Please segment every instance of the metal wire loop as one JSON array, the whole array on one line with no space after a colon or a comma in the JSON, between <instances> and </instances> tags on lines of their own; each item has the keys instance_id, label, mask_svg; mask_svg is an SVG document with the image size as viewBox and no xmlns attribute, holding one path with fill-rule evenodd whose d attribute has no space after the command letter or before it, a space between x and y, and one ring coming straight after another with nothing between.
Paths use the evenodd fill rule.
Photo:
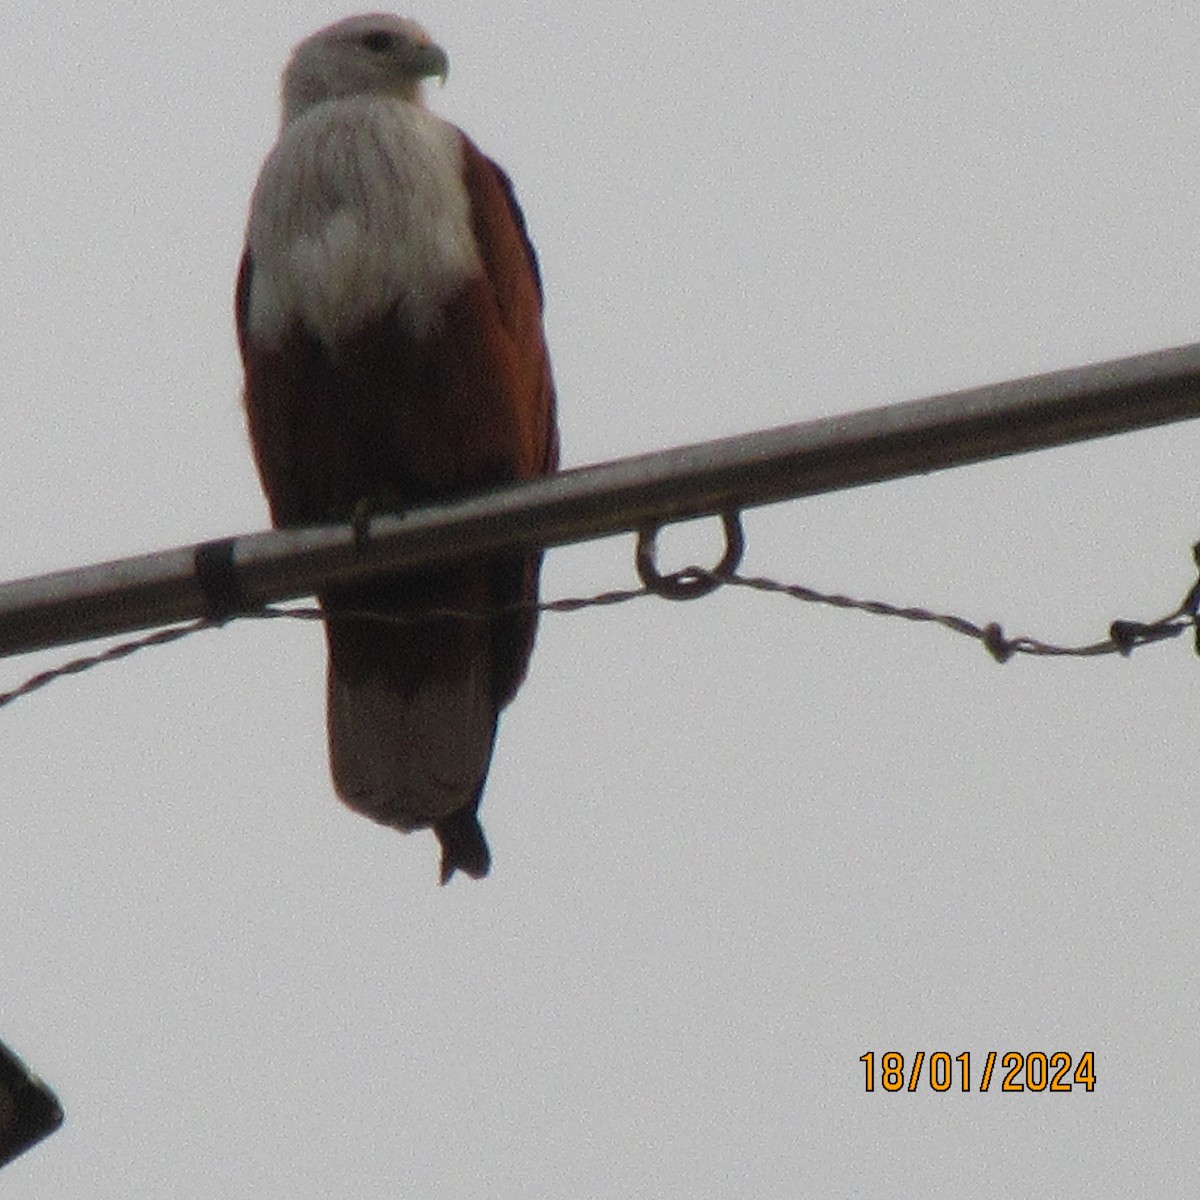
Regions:
<instances>
[{"instance_id":1,"label":"metal wire loop","mask_svg":"<svg viewBox=\"0 0 1200 1200\"><path fill-rule=\"evenodd\" d=\"M720 513L725 537L725 551L718 565L710 570L695 565L664 575L658 569L656 563L656 539L663 525L648 526L639 530L636 551L636 566L639 579L648 590L664 598L678 600L696 599L710 594L733 576L740 564L744 553L745 541L740 511L733 510Z\"/></svg>"}]
</instances>

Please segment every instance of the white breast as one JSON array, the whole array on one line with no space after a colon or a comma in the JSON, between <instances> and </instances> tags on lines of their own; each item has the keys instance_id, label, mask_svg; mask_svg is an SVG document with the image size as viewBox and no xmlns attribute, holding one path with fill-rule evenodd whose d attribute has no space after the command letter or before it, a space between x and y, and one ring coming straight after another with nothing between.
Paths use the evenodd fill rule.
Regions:
<instances>
[{"instance_id":1,"label":"white breast","mask_svg":"<svg viewBox=\"0 0 1200 1200\"><path fill-rule=\"evenodd\" d=\"M248 334L264 344L276 343L298 319L329 347L395 306L406 330L422 337L437 327L444 304L482 267L471 224L470 201L462 180L462 138L455 128L414 104L380 96L355 96L319 104L286 125L263 167L252 200L247 237L254 268L248 308Z\"/></svg>"}]
</instances>

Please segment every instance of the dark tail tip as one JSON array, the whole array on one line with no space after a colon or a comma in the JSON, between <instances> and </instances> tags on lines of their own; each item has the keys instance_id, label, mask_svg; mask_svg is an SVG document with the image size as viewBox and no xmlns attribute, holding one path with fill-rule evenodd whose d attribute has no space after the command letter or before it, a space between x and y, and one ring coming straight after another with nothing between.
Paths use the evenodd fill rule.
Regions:
<instances>
[{"instance_id":1,"label":"dark tail tip","mask_svg":"<svg viewBox=\"0 0 1200 1200\"><path fill-rule=\"evenodd\" d=\"M482 828L477 818L474 805L469 805L434 824L433 828L442 846L441 885L446 884L457 870L462 870L473 878L480 879L487 875L490 867L490 854Z\"/></svg>"}]
</instances>

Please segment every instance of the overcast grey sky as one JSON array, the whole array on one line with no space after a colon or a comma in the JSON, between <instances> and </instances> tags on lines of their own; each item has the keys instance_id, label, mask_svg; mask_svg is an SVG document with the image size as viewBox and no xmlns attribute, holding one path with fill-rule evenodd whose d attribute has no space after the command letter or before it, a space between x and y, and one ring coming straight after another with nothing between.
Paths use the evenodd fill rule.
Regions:
<instances>
[{"instance_id":1,"label":"overcast grey sky","mask_svg":"<svg viewBox=\"0 0 1200 1200\"><path fill-rule=\"evenodd\" d=\"M0 1035L52 1083L68 1109L65 1128L2 1173L7 1197L717 1197L1190 1194L1198 1172L1196 660L1182 640L1121 660L992 662L977 645L936 630L737 592L686 605L654 601L545 619L529 684L504 720L483 812L496 863L488 881L438 888L435 840L377 828L334 800L324 759L322 637L308 624L245 624L64 681L0 713ZM542 258L568 466L1199 339L1196 4L1091 2L521 5L431 2L414 12L451 54L450 82L430 100L511 171ZM275 131L277 75L292 43L350 7L179 1L0 8L1 575L7 579L264 526L240 409L230 299L249 191ZM1092 640L1115 618L1160 616L1188 588L1197 521L1197 429L1180 426L758 511L748 516L748 570L831 590L937 607L1054 640ZM862 1053L1094 1050L1093 1094L863 1093ZM551 598L630 584L631 543L617 539L549 555L544 580ZM69 652L0 663L0 691ZM666 539L681 561L707 552L709 529Z\"/></svg>"}]
</instances>

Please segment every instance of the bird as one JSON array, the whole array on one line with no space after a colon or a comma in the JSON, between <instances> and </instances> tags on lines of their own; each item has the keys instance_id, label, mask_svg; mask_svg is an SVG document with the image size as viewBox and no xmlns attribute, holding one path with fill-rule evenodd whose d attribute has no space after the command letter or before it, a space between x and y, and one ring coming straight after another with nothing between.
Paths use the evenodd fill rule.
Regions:
<instances>
[{"instance_id":1,"label":"bird","mask_svg":"<svg viewBox=\"0 0 1200 1200\"><path fill-rule=\"evenodd\" d=\"M346 522L369 534L369 515L449 500L556 471L559 453L555 393L543 324L543 290L539 264L509 177L466 134L425 106L424 81L448 76L448 56L413 19L369 13L338 21L297 44L282 74L280 130L253 187L234 306L250 443L274 527ZM477 815L501 714L524 680L534 642L541 553L521 551L332 587L320 594L327 645L327 727L331 773L337 794L352 810L404 832L431 827L441 844L441 883L459 870L477 879L489 873L490 851Z\"/></svg>"}]
</instances>

